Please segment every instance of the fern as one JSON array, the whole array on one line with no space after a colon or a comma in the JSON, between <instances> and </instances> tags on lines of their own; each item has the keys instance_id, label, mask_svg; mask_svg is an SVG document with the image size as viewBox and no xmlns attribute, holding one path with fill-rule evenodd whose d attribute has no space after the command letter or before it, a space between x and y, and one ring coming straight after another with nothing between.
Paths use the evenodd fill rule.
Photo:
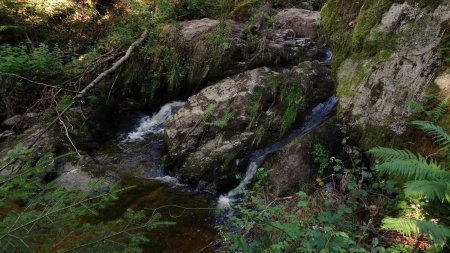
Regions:
<instances>
[{"instance_id":1,"label":"fern","mask_svg":"<svg viewBox=\"0 0 450 253\"><path fill-rule=\"evenodd\" d=\"M445 131L442 127L436 125L431 122L425 121L413 121L412 124L416 126L425 132L433 138L434 142L444 149L449 149L450 147L450 134Z\"/></svg>"},{"instance_id":2,"label":"fern","mask_svg":"<svg viewBox=\"0 0 450 253\"><path fill-rule=\"evenodd\" d=\"M422 180L420 181L410 181L405 184L405 194L410 197L424 197L430 200L443 201L450 202L450 184L447 182L423 180Z\"/></svg>"},{"instance_id":3,"label":"fern","mask_svg":"<svg viewBox=\"0 0 450 253\"><path fill-rule=\"evenodd\" d=\"M423 221L415 219L393 218L388 217L388 218L383 219L382 224L383 222L382 228L384 229L397 231L401 233L406 236L411 236L426 235L437 244L442 245L450 238L450 229L446 227L431 223L427 221Z\"/></svg>"},{"instance_id":4,"label":"fern","mask_svg":"<svg viewBox=\"0 0 450 253\"><path fill-rule=\"evenodd\" d=\"M410 151L408 150L402 150L383 147L376 147L371 149L366 153L368 153L372 155L381 162L386 162L394 160L405 160L418 159L417 156Z\"/></svg>"},{"instance_id":5,"label":"fern","mask_svg":"<svg viewBox=\"0 0 450 253\"><path fill-rule=\"evenodd\" d=\"M442 169L438 163L434 160L428 161L420 155L418 159L402 160L399 159L383 163L375 167L376 170L382 173L389 174L389 175L399 177L405 180L439 180L443 179L450 180L450 173Z\"/></svg>"},{"instance_id":6,"label":"fern","mask_svg":"<svg viewBox=\"0 0 450 253\"><path fill-rule=\"evenodd\" d=\"M443 117L448 110L448 108L450 104L450 99L448 98L447 98L442 101L441 101L437 107L430 111L429 110L429 115L431 118L433 122L437 122L439 119Z\"/></svg>"}]
</instances>

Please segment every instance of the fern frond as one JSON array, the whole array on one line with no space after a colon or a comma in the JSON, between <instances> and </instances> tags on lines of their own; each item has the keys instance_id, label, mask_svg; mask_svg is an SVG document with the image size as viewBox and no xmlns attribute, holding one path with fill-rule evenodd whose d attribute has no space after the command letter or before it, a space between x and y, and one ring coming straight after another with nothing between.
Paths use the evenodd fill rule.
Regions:
<instances>
[{"instance_id":1,"label":"fern frond","mask_svg":"<svg viewBox=\"0 0 450 253\"><path fill-rule=\"evenodd\" d=\"M402 150L383 147L375 147L366 152L373 156L381 162L386 162L394 160L411 160L418 159L417 156L410 151L408 150Z\"/></svg>"},{"instance_id":2,"label":"fern frond","mask_svg":"<svg viewBox=\"0 0 450 253\"><path fill-rule=\"evenodd\" d=\"M450 172L443 170L437 162L433 160L429 161L418 155L418 159L402 160L395 160L383 163L376 166L375 169L380 172L394 176L399 177L405 180L450 180Z\"/></svg>"},{"instance_id":3,"label":"fern frond","mask_svg":"<svg viewBox=\"0 0 450 253\"><path fill-rule=\"evenodd\" d=\"M445 131L442 127L436 125L431 122L427 121L413 121L412 124L417 126L417 127L425 132L433 138L434 142L440 146L441 148L448 149L450 148L450 134Z\"/></svg>"},{"instance_id":4,"label":"fern frond","mask_svg":"<svg viewBox=\"0 0 450 253\"><path fill-rule=\"evenodd\" d=\"M422 181L410 181L405 184L405 191L404 191L407 196L414 197L424 197L429 200L444 201L450 202L450 182L440 181L420 180Z\"/></svg>"},{"instance_id":5,"label":"fern frond","mask_svg":"<svg viewBox=\"0 0 450 253\"><path fill-rule=\"evenodd\" d=\"M388 217L388 218L383 219L382 224L383 222L382 229L393 230L399 232L406 236L411 236L426 235L431 239L437 244L444 244L450 237L450 229L444 226L439 225L431 223L427 221L423 221L414 219L396 218L392 218Z\"/></svg>"},{"instance_id":6,"label":"fern frond","mask_svg":"<svg viewBox=\"0 0 450 253\"><path fill-rule=\"evenodd\" d=\"M441 101L439 105L431 111L430 112L430 116L433 122L437 122L439 119L443 117L448 110L448 108L450 104L450 99L448 98L447 98L442 101Z\"/></svg>"}]
</instances>

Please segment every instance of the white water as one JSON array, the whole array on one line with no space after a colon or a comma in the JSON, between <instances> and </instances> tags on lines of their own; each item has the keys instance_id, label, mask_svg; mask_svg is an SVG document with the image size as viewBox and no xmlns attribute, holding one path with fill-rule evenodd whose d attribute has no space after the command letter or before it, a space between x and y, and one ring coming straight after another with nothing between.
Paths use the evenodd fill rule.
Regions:
<instances>
[{"instance_id":1,"label":"white water","mask_svg":"<svg viewBox=\"0 0 450 253\"><path fill-rule=\"evenodd\" d=\"M146 135L151 134L162 134L164 131L164 123L167 119L170 116L180 109L184 104L184 102L175 101L167 104L162 107L159 111L152 116L145 116L141 118L139 126L132 132L128 133L127 137L122 142L134 142L143 140Z\"/></svg>"},{"instance_id":2,"label":"white water","mask_svg":"<svg viewBox=\"0 0 450 253\"><path fill-rule=\"evenodd\" d=\"M123 147L129 147L133 148L135 146L127 144L144 141L147 135L152 134L158 134L159 136L155 138L163 140L161 135L164 131L164 124L167 119L172 115L176 113L186 102L175 101L166 104L156 113L151 116L145 116L140 119L140 122L137 127L127 134L125 138L121 141L120 145ZM165 174L164 169L160 169L155 173L145 177L146 178L159 181L170 185L177 186L185 186L179 182L177 178L169 176ZM148 144L151 149L153 144ZM156 151L160 148L156 147Z\"/></svg>"},{"instance_id":3,"label":"white water","mask_svg":"<svg viewBox=\"0 0 450 253\"><path fill-rule=\"evenodd\" d=\"M246 173L240 184L225 195L220 196L218 202L218 208L223 209L230 208L232 204L238 201L240 195L247 185L254 177L257 170L266 157L268 155L281 149L295 138L299 136L304 135L319 125L327 119L329 115L334 109L339 101L335 96L331 97L325 102L318 105L312 110L311 114L306 117L302 126L298 129L294 130L286 136L277 142L265 148L255 151L250 158L250 163L247 168Z\"/></svg>"}]
</instances>

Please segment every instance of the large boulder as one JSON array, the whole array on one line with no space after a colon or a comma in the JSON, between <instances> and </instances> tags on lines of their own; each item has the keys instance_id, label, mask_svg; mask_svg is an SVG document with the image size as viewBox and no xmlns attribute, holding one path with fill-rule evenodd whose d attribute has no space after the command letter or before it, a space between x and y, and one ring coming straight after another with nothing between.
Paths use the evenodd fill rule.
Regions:
<instances>
[{"instance_id":1,"label":"large boulder","mask_svg":"<svg viewBox=\"0 0 450 253\"><path fill-rule=\"evenodd\" d=\"M446 1L427 1L422 4L411 4L408 0L401 3L394 1L385 1L380 4L376 2L365 2L350 6L345 4L344 0L329 1L322 10L322 19L321 23L323 35L332 47L335 55L333 66L338 83L337 94L340 100L339 114L349 127L354 139L365 149L376 146L407 145L408 139L408 126L403 123L409 119L408 100L422 101L425 95L431 93L434 89L433 80L441 71L437 48L443 47L448 39L450 12L450 3ZM439 79L440 87L446 88L442 83L443 79Z\"/></svg>"},{"instance_id":2,"label":"large boulder","mask_svg":"<svg viewBox=\"0 0 450 253\"><path fill-rule=\"evenodd\" d=\"M262 166L269 171L269 180L273 194L278 195L283 195L291 191L295 191L303 188L303 187L311 184L318 170L318 165L314 163L314 158L313 151L314 145L319 144L331 153L335 153L339 145L339 138L340 131L337 125L337 118L333 117L324 122L324 123L306 134L295 138L281 150L267 157Z\"/></svg>"},{"instance_id":3,"label":"large boulder","mask_svg":"<svg viewBox=\"0 0 450 253\"><path fill-rule=\"evenodd\" d=\"M186 41L191 41L197 39L216 28L220 23L220 21L207 18L203 18L203 19L196 20L192 20L184 21L180 23L181 27L180 33Z\"/></svg>"},{"instance_id":4,"label":"large boulder","mask_svg":"<svg viewBox=\"0 0 450 253\"><path fill-rule=\"evenodd\" d=\"M299 37L308 37L314 39L319 35L320 17L320 12L303 9L294 8L290 8L279 11L274 18L275 25L277 28L290 29Z\"/></svg>"},{"instance_id":5,"label":"large boulder","mask_svg":"<svg viewBox=\"0 0 450 253\"><path fill-rule=\"evenodd\" d=\"M168 148L166 163L171 167L173 172L183 180L193 186L214 192L226 186L235 179L237 170L235 160L244 157L252 147L260 145L280 137L294 125L297 117L322 100L332 95L334 90L328 69L317 62L305 62L283 74L273 71L265 67L247 71L243 73L223 80L202 90L196 95L192 96L180 110L166 121L165 137Z\"/></svg>"}]
</instances>

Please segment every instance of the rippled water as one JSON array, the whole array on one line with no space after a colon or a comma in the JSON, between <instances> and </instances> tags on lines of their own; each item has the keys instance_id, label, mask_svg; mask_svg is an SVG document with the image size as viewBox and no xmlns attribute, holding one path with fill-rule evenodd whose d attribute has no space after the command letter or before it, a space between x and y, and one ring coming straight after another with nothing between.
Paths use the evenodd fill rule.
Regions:
<instances>
[{"instance_id":1,"label":"rippled water","mask_svg":"<svg viewBox=\"0 0 450 253\"><path fill-rule=\"evenodd\" d=\"M135 188L121 195L116 204L105 210L102 216L102 220L111 220L119 217L129 208L136 210L146 210L147 214L152 214L155 209L160 208L157 212L162 215L162 220L176 222L175 226L158 229L146 233L150 241L144 248L145 252L159 253L198 252L215 252L213 247L208 247L216 244L218 236L214 228L215 224L214 210L215 206L215 197L210 195L195 191L179 183L176 178L168 176L164 170L164 148L163 133L165 120L182 106L184 102L172 102L165 105L157 112L152 115L143 115L129 122L130 129L119 134L117 139L105 145L93 155L102 164L101 171L113 170L121 177L122 186L136 186ZM197 210L184 210L179 207L196 208Z\"/></svg>"}]
</instances>

